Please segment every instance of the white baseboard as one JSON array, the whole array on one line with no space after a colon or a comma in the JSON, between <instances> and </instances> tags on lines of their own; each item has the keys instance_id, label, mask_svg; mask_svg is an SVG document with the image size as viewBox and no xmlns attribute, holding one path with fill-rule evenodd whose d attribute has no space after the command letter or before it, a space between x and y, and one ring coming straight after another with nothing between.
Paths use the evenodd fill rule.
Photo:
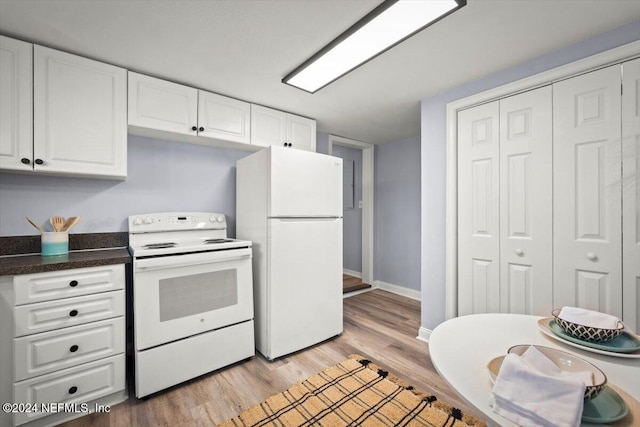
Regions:
<instances>
[{"instance_id":1,"label":"white baseboard","mask_svg":"<svg viewBox=\"0 0 640 427\"><path fill-rule=\"evenodd\" d=\"M356 271L343 268L343 273L352 276L359 278L362 278L362 273Z\"/></svg>"},{"instance_id":2,"label":"white baseboard","mask_svg":"<svg viewBox=\"0 0 640 427\"><path fill-rule=\"evenodd\" d=\"M416 290L396 285L378 280L374 280L373 285L376 288L380 289L403 296L416 300L421 301L421 292Z\"/></svg>"},{"instance_id":3,"label":"white baseboard","mask_svg":"<svg viewBox=\"0 0 640 427\"><path fill-rule=\"evenodd\" d=\"M431 335L432 331L426 328L420 326L418 336L416 337L417 339L428 343Z\"/></svg>"},{"instance_id":4,"label":"white baseboard","mask_svg":"<svg viewBox=\"0 0 640 427\"><path fill-rule=\"evenodd\" d=\"M350 292L345 294L343 294L343 299L351 297L364 293L369 292L375 289L374 287L370 287L370 288L363 289L355 291Z\"/></svg>"}]
</instances>

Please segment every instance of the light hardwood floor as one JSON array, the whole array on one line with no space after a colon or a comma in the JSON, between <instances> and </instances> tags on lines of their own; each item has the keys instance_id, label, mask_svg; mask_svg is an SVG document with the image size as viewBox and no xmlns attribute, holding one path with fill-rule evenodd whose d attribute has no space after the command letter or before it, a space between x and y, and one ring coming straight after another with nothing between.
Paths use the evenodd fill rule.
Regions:
<instances>
[{"instance_id":1,"label":"light hardwood floor","mask_svg":"<svg viewBox=\"0 0 640 427\"><path fill-rule=\"evenodd\" d=\"M114 406L110 413L94 414L66 423L64 427L91 426L212 426L236 415L245 409L259 403L269 396L285 390L291 385L345 359L352 353L361 354L426 392L431 392L441 399L467 413L473 413L439 377L430 362L428 344L415 339L420 323L420 302L380 290L376 290L344 299L344 332L340 336L270 363L258 354L251 359L203 376L141 400L131 397L127 402ZM129 395L135 396L132 388Z\"/></svg>"}]
</instances>

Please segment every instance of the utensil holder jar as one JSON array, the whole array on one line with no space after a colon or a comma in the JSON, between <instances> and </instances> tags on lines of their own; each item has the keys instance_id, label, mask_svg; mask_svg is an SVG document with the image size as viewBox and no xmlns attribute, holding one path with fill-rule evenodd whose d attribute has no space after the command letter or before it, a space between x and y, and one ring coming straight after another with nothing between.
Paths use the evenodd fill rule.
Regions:
<instances>
[{"instance_id":1,"label":"utensil holder jar","mask_svg":"<svg viewBox=\"0 0 640 427\"><path fill-rule=\"evenodd\" d=\"M46 256L63 255L68 254L69 250L69 236L67 232L43 232L41 236L41 255Z\"/></svg>"}]
</instances>

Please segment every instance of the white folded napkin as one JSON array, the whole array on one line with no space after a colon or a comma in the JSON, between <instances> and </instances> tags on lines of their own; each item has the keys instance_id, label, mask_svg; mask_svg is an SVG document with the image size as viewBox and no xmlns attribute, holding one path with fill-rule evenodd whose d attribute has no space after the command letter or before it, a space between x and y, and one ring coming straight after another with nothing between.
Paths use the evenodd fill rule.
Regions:
<instances>
[{"instance_id":1,"label":"white folded napkin","mask_svg":"<svg viewBox=\"0 0 640 427\"><path fill-rule=\"evenodd\" d=\"M521 357L513 353L506 355L494 385L491 405L496 413L524 427L579 426L581 421L586 384L593 385L592 372L564 372L532 345Z\"/></svg>"},{"instance_id":2,"label":"white folded napkin","mask_svg":"<svg viewBox=\"0 0 640 427\"><path fill-rule=\"evenodd\" d=\"M577 307L564 306L561 310L558 317L564 320L586 326L607 329L618 329L618 324L621 321L618 317L604 313Z\"/></svg>"}]
</instances>

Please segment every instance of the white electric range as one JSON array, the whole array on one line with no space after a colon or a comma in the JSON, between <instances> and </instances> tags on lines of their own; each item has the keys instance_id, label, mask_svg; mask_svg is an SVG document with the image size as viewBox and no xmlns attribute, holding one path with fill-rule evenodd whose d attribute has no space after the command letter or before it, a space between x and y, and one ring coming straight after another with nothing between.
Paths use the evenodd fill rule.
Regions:
<instances>
[{"instance_id":1,"label":"white electric range","mask_svg":"<svg viewBox=\"0 0 640 427\"><path fill-rule=\"evenodd\" d=\"M253 296L252 273L252 242L227 238L225 216L221 214L198 212L172 212L129 216L129 248L133 258L133 290L136 392L136 397L142 397L254 355Z\"/></svg>"}]
</instances>

